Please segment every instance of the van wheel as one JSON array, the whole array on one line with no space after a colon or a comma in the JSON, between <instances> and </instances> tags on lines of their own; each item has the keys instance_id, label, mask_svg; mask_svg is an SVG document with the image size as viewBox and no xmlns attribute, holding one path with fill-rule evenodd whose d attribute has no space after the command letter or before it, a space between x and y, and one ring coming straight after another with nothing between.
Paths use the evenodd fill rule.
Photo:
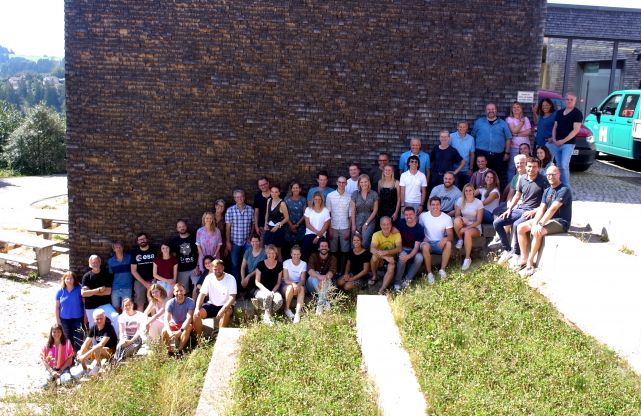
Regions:
<instances>
[{"instance_id":1,"label":"van wheel","mask_svg":"<svg viewBox=\"0 0 641 416\"><path fill-rule=\"evenodd\" d=\"M579 172L583 172L587 170L591 167L591 164L585 165L576 165L570 164L570 171Z\"/></svg>"}]
</instances>

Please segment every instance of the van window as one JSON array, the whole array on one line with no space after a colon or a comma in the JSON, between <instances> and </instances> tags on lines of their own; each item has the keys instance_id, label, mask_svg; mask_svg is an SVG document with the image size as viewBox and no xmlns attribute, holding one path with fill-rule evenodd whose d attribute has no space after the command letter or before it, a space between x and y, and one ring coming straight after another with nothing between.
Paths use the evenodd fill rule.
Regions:
<instances>
[{"instance_id":1,"label":"van window","mask_svg":"<svg viewBox=\"0 0 641 416\"><path fill-rule=\"evenodd\" d=\"M639 94L630 94L626 95L620 110L619 115L620 117L624 117L629 118L633 117L637 104L639 100Z\"/></svg>"},{"instance_id":2,"label":"van window","mask_svg":"<svg viewBox=\"0 0 641 416\"><path fill-rule=\"evenodd\" d=\"M601 107L600 110L604 115L614 115L622 96L619 94L611 96Z\"/></svg>"}]
</instances>

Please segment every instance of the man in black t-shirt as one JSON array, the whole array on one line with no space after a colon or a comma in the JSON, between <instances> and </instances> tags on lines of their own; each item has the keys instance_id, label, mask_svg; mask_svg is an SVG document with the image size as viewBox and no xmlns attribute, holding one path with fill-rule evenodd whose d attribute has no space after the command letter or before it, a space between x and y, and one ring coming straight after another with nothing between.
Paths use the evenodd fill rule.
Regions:
<instances>
[{"instance_id":1,"label":"man in black t-shirt","mask_svg":"<svg viewBox=\"0 0 641 416\"><path fill-rule=\"evenodd\" d=\"M134 300L137 310L143 311L147 300L146 292L151 285L153 278L153 263L156 252L149 244L147 235L144 232L137 235L137 241L138 247L132 251L131 256L132 257L131 272L135 279L134 284Z\"/></svg>"},{"instance_id":2,"label":"man in black t-shirt","mask_svg":"<svg viewBox=\"0 0 641 416\"><path fill-rule=\"evenodd\" d=\"M197 247L195 241L195 236L189 232L185 221L179 220L176 225L176 230L178 235L171 240L170 245L172 251L176 256L178 263L178 271L177 282L179 282L188 289L188 293L191 293L190 287L195 284L199 276L197 265L198 255Z\"/></svg>"},{"instance_id":3,"label":"man in black t-shirt","mask_svg":"<svg viewBox=\"0 0 641 416\"><path fill-rule=\"evenodd\" d=\"M101 268L101 258L96 255L90 255L88 262L90 270L83 275L81 282L81 294L84 300L85 310L86 316L89 326L93 325L93 311L99 308L103 310L112 321L117 326L118 314L111 302L111 295L113 276L105 270Z\"/></svg>"},{"instance_id":4,"label":"man in black t-shirt","mask_svg":"<svg viewBox=\"0 0 641 416\"><path fill-rule=\"evenodd\" d=\"M97 375L102 365L101 359L105 359L109 360L114 353L117 343L117 337L113 326L109 319L105 316L105 311L99 308L94 310L92 316L95 323L90 329L78 355L78 359L83 367L83 371L87 372L88 362L95 359L96 363L89 373L91 375Z\"/></svg>"},{"instance_id":5,"label":"man in black t-shirt","mask_svg":"<svg viewBox=\"0 0 641 416\"><path fill-rule=\"evenodd\" d=\"M583 119L583 115L581 111L575 107L577 98L575 94L570 92L565 95L565 99L566 107L557 111L551 137L547 146L551 153L560 171L560 179L563 184L570 187L570 179L569 166L571 157L574 150L576 139L575 139L581 128Z\"/></svg>"}]
</instances>

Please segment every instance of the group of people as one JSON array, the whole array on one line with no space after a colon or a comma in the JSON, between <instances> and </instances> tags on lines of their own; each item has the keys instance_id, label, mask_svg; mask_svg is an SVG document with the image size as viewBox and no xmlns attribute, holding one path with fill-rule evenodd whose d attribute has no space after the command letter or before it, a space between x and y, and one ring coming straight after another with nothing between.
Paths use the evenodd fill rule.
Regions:
<instances>
[{"instance_id":1,"label":"group of people","mask_svg":"<svg viewBox=\"0 0 641 416\"><path fill-rule=\"evenodd\" d=\"M482 235L482 224L493 224L497 236L492 245L501 246L500 264L512 260L513 267L524 275L533 274L537 252L545 235L567 231L571 221L572 196L569 186L567 147L571 148L582 119L574 94L566 95L567 107L555 113L552 103L544 100L538 112L537 131L533 146L530 140L532 126L519 102L512 104L510 116L504 121L496 116L496 104L486 105L486 116L475 121L470 133L468 122L460 121L455 132L440 131L439 142L429 154L423 151L420 138L411 137L409 150L400 156L398 172L390 163L389 153L379 153L376 166L366 175L356 163L349 164L346 175L337 177L336 189L330 188L328 171L318 171L317 182L304 197L302 184L292 180L287 193L266 177L259 177L252 207L246 203L245 190L233 190L234 204L227 208L223 199L214 202L214 210L203 213L200 228L193 234L183 219L176 222L176 236L154 249L145 233L138 234L135 248L127 253L123 241L113 241L113 254L103 267L101 258L94 254L88 259L89 268L80 281L71 271L64 274L56 298L56 320L41 358L51 378L65 382L75 358L88 374L97 374L106 359L115 364L136 353L147 339L162 339L171 353L183 351L193 334L202 334L203 319L214 318L222 328L230 324L237 295L250 299L267 324L271 324L273 314L283 308L285 317L299 323L306 293L318 294L317 315L330 307L328 293L332 286L348 291L377 286L379 294L408 287L424 266L429 284L435 283L434 271L443 279L454 249L464 251L462 271L471 267L473 240ZM433 256L440 255L439 269L433 270Z\"/></svg>"}]
</instances>

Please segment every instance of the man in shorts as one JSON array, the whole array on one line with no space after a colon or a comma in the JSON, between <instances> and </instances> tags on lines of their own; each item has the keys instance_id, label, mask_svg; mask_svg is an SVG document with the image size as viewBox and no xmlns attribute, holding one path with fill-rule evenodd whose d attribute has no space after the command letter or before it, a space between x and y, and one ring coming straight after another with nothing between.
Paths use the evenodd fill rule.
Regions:
<instances>
[{"instance_id":1,"label":"man in shorts","mask_svg":"<svg viewBox=\"0 0 641 416\"><path fill-rule=\"evenodd\" d=\"M329 193L326 199L326 208L330 211L331 221L329 233L330 247L331 253L337 258L338 264L338 274L341 275L344 270L350 246L350 223L349 219L350 211L351 194L346 189L347 180L344 176L340 176L337 180L337 190Z\"/></svg>"},{"instance_id":2,"label":"man in shorts","mask_svg":"<svg viewBox=\"0 0 641 416\"><path fill-rule=\"evenodd\" d=\"M224 261L217 259L212 262L213 268L213 273L211 273L205 278L196 301L194 320L194 329L197 336L201 335L202 331L202 319L212 318L219 321L219 328L227 327L230 323L233 315L233 306L236 300L237 288L235 278L231 275L224 272ZM210 296L208 303L203 304L206 296Z\"/></svg>"},{"instance_id":3,"label":"man in shorts","mask_svg":"<svg viewBox=\"0 0 641 416\"><path fill-rule=\"evenodd\" d=\"M534 273L534 259L537 254L546 235L567 232L571 223L572 211L572 194L570 188L560 181L560 171L558 167L552 166L547 169L546 174L550 186L544 190L541 202L533 218L519 225L517 231L521 254L518 264L518 268L525 267L521 274L528 277ZM532 236L531 250L529 246L528 232Z\"/></svg>"},{"instance_id":4,"label":"man in shorts","mask_svg":"<svg viewBox=\"0 0 641 416\"><path fill-rule=\"evenodd\" d=\"M378 292L381 296L387 288L392 282L395 276L396 264L396 255L402 251L402 240L401 235L397 229L393 227L392 222L390 217L384 216L380 220L380 224L381 230L373 234L370 250L372 256L370 262L371 269L373 277L370 282L375 282L377 278L377 269L387 263L387 269L383 278L383 282Z\"/></svg>"},{"instance_id":5,"label":"man in shorts","mask_svg":"<svg viewBox=\"0 0 641 416\"><path fill-rule=\"evenodd\" d=\"M93 310L92 315L95 324L91 326L84 342L78 354L78 360L82 366L84 372L86 373L88 369L88 361L95 360L96 362L92 369L88 373L93 376L98 374L102 365L102 359L109 360L114 353L117 345L117 339L115 330L111 322L107 318L103 309L98 308Z\"/></svg>"},{"instance_id":6,"label":"man in shorts","mask_svg":"<svg viewBox=\"0 0 641 416\"><path fill-rule=\"evenodd\" d=\"M185 296L185 287L180 283L175 283L173 292L175 297L167 301L165 308L165 325L162 332L162 339L168 347L170 353L180 352L184 349L188 342L192 329L192 319L195 307L194 301L189 297Z\"/></svg>"},{"instance_id":7,"label":"man in shorts","mask_svg":"<svg viewBox=\"0 0 641 416\"><path fill-rule=\"evenodd\" d=\"M419 219L419 223L423 226L425 234L425 240L421 245L426 270L428 273L428 284L434 284L434 276L431 270L432 266L431 254L436 254L441 255L441 266L438 272L441 279L447 278L446 269L451 255L453 235L453 222L450 216L441 211L441 200L438 196L434 196L429 199L428 203L429 211L420 215Z\"/></svg>"}]
</instances>

